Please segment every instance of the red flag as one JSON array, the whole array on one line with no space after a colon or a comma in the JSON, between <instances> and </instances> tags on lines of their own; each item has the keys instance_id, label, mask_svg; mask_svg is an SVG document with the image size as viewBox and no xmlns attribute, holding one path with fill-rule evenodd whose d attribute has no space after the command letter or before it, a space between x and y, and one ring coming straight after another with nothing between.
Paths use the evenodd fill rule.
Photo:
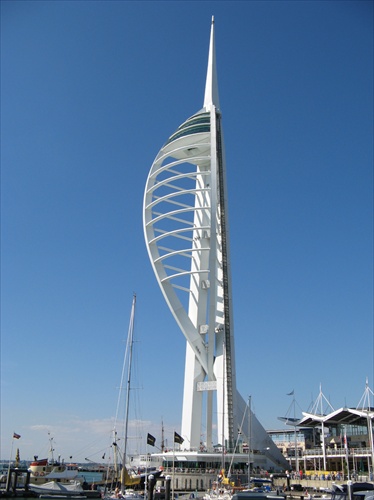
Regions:
<instances>
[{"instance_id":1,"label":"red flag","mask_svg":"<svg viewBox=\"0 0 374 500\"><path fill-rule=\"evenodd\" d=\"M21 437L22 436L14 432L13 434L13 438L16 439L20 439Z\"/></svg>"}]
</instances>

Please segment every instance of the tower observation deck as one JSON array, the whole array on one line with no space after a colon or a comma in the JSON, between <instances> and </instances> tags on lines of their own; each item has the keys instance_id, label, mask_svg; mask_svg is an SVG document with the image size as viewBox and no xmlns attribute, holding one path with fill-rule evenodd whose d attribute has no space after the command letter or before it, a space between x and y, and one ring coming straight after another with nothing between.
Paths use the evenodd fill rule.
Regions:
<instances>
[{"instance_id":1,"label":"tower observation deck","mask_svg":"<svg viewBox=\"0 0 374 500\"><path fill-rule=\"evenodd\" d=\"M267 449L279 465L283 458L236 388L236 375L230 265L229 230L225 157L217 81L214 24L212 18L207 73L203 108L185 121L166 141L155 158L149 173L145 189L143 211L144 233L149 256L158 282L167 303L186 341L185 369L181 433L184 440L183 447L194 451L201 447L201 436L206 433L206 450L213 451L214 439L219 441L227 452L233 451L239 432L250 441L252 449ZM217 427L218 433L213 436L213 427Z\"/></svg>"}]
</instances>

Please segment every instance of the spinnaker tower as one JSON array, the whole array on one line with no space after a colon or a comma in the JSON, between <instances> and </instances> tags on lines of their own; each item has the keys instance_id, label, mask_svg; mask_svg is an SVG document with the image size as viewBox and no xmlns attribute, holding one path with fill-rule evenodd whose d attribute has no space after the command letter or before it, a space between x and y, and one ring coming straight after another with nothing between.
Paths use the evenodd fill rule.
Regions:
<instances>
[{"instance_id":1,"label":"spinnaker tower","mask_svg":"<svg viewBox=\"0 0 374 500\"><path fill-rule=\"evenodd\" d=\"M215 438L222 444L225 451L233 451L239 432L249 439L248 432L250 414L252 434L252 448L266 449L277 457L277 463L283 457L254 415L248 410L246 402L237 391L236 376L229 238L229 228L225 156L216 67L214 17L211 26L208 64L203 107L180 125L166 141L155 158L149 173L144 194L143 221L146 244L155 275L167 303L186 341L185 369L181 431L186 449L200 450L203 434L207 451L213 451ZM217 435L212 432L217 426Z\"/></svg>"}]
</instances>

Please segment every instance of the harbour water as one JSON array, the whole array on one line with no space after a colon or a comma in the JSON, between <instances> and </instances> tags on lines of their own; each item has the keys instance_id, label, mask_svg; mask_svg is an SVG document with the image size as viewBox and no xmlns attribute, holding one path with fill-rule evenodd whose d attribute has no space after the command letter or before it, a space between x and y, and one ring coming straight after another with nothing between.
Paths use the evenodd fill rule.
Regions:
<instances>
[{"instance_id":1,"label":"harbour water","mask_svg":"<svg viewBox=\"0 0 374 500\"><path fill-rule=\"evenodd\" d=\"M100 472L87 471L83 471L78 474L78 479L82 478L84 482L88 483L89 484L95 484L103 482L105 479L105 474Z\"/></svg>"}]
</instances>

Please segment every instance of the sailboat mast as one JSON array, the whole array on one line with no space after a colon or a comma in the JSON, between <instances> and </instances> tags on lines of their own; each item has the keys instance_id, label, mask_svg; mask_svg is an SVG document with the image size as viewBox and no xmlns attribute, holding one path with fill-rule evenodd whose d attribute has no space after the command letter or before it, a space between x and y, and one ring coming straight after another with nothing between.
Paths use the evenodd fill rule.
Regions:
<instances>
[{"instance_id":1,"label":"sailboat mast","mask_svg":"<svg viewBox=\"0 0 374 500\"><path fill-rule=\"evenodd\" d=\"M129 406L130 401L131 379L132 358L133 350L133 345L134 323L135 316L136 294L134 294L133 297L131 312L129 325L127 345L128 350L129 354L128 363L127 382L126 387L126 395L125 418L125 434L123 456L123 460L122 469L124 472L126 465L127 450L128 430ZM124 491L124 481L121 481L121 490Z\"/></svg>"},{"instance_id":2,"label":"sailboat mast","mask_svg":"<svg viewBox=\"0 0 374 500\"><path fill-rule=\"evenodd\" d=\"M53 441L53 437L50 436L50 433L48 433L49 437L50 449L50 458L51 456L50 460L53 465L54 463L54 454Z\"/></svg>"},{"instance_id":3,"label":"sailboat mast","mask_svg":"<svg viewBox=\"0 0 374 500\"><path fill-rule=\"evenodd\" d=\"M252 423L251 402L251 396L249 396L248 399L248 488L250 488L251 468L252 450L251 452L252 442L251 436L252 434Z\"/></svg>"},{"instance_id":4,"label":"sailboat mast","mask_svg":"<svg viewBox=\"0 0 374 500\"><path fill-rule=\"evenodd\" d=\"M162 432L161 447L161 451L163 454L165 446L164 433L164 425L162 420Z\"/></svg>"}]
</instances>

